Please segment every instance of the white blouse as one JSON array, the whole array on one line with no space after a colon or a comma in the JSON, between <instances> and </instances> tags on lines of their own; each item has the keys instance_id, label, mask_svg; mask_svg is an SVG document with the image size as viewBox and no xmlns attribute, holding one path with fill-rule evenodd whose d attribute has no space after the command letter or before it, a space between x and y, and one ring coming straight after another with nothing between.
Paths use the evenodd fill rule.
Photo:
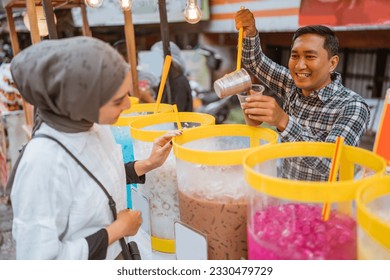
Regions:
<instances>
[{"instance_id":1,"label":"white blouse","mask_svg":"<svg viewBox=\"0 0 390 280\"><path fill-rule=\"evenodd\" d=\"M13 227L13 236L16 241L16 259L88 259L88 245L85 238L112 223L113 217L106 196L100 188L75 161L55 142L46 138L37 138L30 141L25 151L17 170L11 194L11 200L14 214ZM108 126L94 125L88 132L74 133L63 133L43 124L36 133L44 133L56 138L70 150L96 177L105 187L116 203L117 213L126 207L126 179L120 144L116 144ZM118 241L108 247L106 259L115 259L122 249Z\"/></svg>"}]
</instances>

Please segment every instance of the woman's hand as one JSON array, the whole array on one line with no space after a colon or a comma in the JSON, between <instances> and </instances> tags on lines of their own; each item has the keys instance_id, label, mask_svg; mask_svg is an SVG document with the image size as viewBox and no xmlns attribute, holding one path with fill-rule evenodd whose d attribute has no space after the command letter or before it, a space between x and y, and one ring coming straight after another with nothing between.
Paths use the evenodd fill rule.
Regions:
<instances>
[{"instance_id":1,"label":"woman's hand","mask_svg":"<svg viewBox=\"0 0 390 280\"><path fill-rule=\"evenodd\" d=\"M136 234L138 230L142 223L141 211L134 211L130 209L126 209L119 212L115 221L110 225L106 228L108 235L109 245L110 245L121 238L127 236L132 236Z\"/></svg>"},{"instance_id":2,"label":"woman's hand","mask_svg":"<svg viewBox=\"0 0 390 280\"><path fill-rule=\"evenodd\" d=\"M182 130L173 130L175 131L170 131L155 140L151 153L148 159L136 161L134 165L135 170L138 176L141 176L146 173L152 170L161 166L166 160L172 148L172 144L171 141L173 137L178 136L182 134Z\"/></svg>"},{"instance_id":3,"label":"woman's hand","mask_svg":"<svg viewBox=\"0 0 390 280\"><path fill-rule=\"evenodd\" d=\"M182 134L182 130L176 130L174 131L170 131L168 132L164 135L156 139L154 142L153 148L149 158L149 160L153 169L160 167L166 160L172 148L172 144L171 141L173 137L178 136Z\"/></svg>"}]
</instances>

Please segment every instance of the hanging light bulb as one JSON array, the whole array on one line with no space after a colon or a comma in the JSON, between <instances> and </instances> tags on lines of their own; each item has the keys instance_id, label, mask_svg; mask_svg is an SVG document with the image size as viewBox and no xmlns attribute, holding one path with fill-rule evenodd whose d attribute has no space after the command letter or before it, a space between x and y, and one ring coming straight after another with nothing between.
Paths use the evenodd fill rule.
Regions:
<instances>
[{"instance_id":1,"label":"hanging light bulb","mask_svg":"<svg viewBox=\"0 0 390 280\"><path fill-rule=\"evenodd\" d=\"M127 11L131 10L132 6L132 0L119 0L121 8L123 11Z\"/></svg>"},{"instance_id":2,"label":"hanging light bulb","mask_svg":"<svg viewBox=\"0 0 390 280\"><path fill-rule=\"evenodd\" d=\"M85 0L85 4L92 8L98 8L102 5L104 0Z\"/></svg>"},{"instance_id":3,"label":"hanging light bulb","mask_svg":"<svg viewBox=\"0 0 390 280\"><path fill-rule=\"evenodd\" d=\"M42 6L36 6L36 10L38 25L39 34L42 38L43 37L47 36L49 32L48 31L47 23L44 11ZM26 27L29 31L31 30L30 27L29 17L27 12L25 12L23 17L23 21ZM54 22L57 23L57 19L54 13Z\"/></svg>"},{"instance_id":4,"label":"hanging light bulb","mask_svg":"<svg viewBox=\"0 0 390 280\"><path fill-rule=\"evenodd\" d=\"M191 24L195 24L195 23L199 22L202 16L202 13L198 5L197 4L196 0L187 0L187 5L184 11L184 17L187 22Z\"/></svg>"}]
</instances>

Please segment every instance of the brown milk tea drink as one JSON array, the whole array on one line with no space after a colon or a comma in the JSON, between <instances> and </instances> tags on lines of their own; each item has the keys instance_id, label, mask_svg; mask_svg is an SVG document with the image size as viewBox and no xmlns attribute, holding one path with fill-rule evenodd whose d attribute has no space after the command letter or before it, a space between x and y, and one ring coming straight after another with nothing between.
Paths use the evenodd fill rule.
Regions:
<instances>
[{"instance_id":1,"label":"brown milk tea drink","mask_svg":"<svg viewBox=\"0 0 390 280\"><path fill-rule=\"evenodd\" d=\"M250 148L277 142L277 134L269 129L237 124L225 124L212 126L187 129L180 137L176 137L173 142L174 151L176 158L176 169L178 185L180 221L207 236L208 259L247 259L247 241L246 226L248 189L243 174L242 161L243 157Z\"/></svg>"},{"instance_id":2,"label":"brown milk tea drink","mask_svg":"<svg viewBox=\"0 0 390 280\"><path fill-rule=\"evenodd\" d=\"M145 184L139 184L138 189L142 195L149 199L150 207L150 217L141 217L145 220L150 218L150 234L152 250L162 253L171 254L175 254L174 229L174 223L179 220L178 189L175 164L175 158L172 151L163 165L149 172L146 177ZM159 113L145 116L130 123L131 134L133 138L134 152L134 158L135 160L148 158L153 148L153 141L170 130L174 130L178 128L176 113ZM214 126L215 119L212 115L190 112L181 112L177 114L184 132L188 128L199 126L206 126L210 125Z\"/></svg>"},{"instance_id":3,"label":"brown milk tea drink","mask_svg":"<svg viewBox=\"0 0 390 280\"><path fill-rule=\"evenodd\" d=\"M179 190L179 199L180 205L181 221L206 234L208 238L208 259L214 259L218 260L225 259L236 259L247 258L246 222L247 212L247 204L246 197L239 199L229 199L211 200L201 197L197 194L189 195ZM240 187L245 188L244 183Z\"/></svg>"}]
</instances>

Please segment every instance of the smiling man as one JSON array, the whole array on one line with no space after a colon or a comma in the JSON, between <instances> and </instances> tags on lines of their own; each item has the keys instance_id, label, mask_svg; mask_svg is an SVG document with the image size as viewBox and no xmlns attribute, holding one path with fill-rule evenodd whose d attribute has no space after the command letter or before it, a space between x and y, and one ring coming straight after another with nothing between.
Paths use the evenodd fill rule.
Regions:
<instances>
[{"instance_id":1,"label":"smiling man","mask_svg":"<svg viewBox=\"0 0 390 280\"><path fill-rule=\"evenodd\" d=\"M281 108L273 97L264 95L248 97L246 103L242 105L246 118L259 125L264 122L277 128L282 142L304 141L309 142L335 142L338 136L344 137L346 145L358 146L369 122L369 109L363 98L356 93L342 85L340 74L334 71L339 61L338 52L338 39L328 27L319 25L301 27L294 33L289 61L288 69L272 61L262 52L253 14L247 8L236 12L236 29L243 27L244 32L243 49L243 65L273 91L276 96L281 99ZM282 170L284 178L317 181L327 181L330 163L329 159L309 158L294 158L284 160Z\"/></svg>"}]
</instances>

